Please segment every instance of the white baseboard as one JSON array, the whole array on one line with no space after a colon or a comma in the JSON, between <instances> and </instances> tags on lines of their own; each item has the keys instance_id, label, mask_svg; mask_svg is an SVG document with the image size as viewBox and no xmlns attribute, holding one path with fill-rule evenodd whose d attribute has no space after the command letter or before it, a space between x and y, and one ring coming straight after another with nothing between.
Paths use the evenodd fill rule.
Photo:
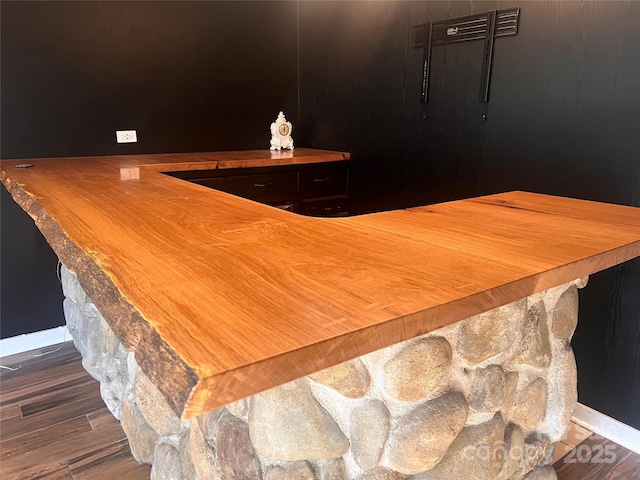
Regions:
<instances>
[{"instance_id":1,"label":"white baseboard","mask_svg":"<svg viewBox=\"0 0 640 480\"><path fill-rule=\"evenodd\" d=\"M635 429L589 407L578 403L574 411L572 420L579 425L612 441L636 453L640 454L640 430Z\"/></svg>"},{"instance_id":2,"label":"white baseboard","mask_svg":"<svg viewBox=\"0 0 640 480\"><path fill-rule=\"evenodd\" d=\"M0 340L0 358L31 350L48 346L72 340L72 338L66 326L62 326L50 329L3 339Z\"/></svg>"}]
</instances>

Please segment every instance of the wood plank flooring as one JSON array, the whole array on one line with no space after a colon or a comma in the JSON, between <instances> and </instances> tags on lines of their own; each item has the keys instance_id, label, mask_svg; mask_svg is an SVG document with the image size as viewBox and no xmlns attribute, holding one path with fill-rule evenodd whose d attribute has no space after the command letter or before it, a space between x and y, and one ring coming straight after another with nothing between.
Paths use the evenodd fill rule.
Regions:
<instances>
[{"instance_id":1,"label":"wood plank flooring","mask_svg":"<svg viewBox=\"0 0 640 480\"><path fill-rule=\"evenodd\" d=\"M574 422L571 422L565 437L562 441L555 443L555 451L552 463L554 463L563 458L573 450L586 439L594 433Z\"/></svg>"},{"instance_id":2,"label":"wood plank flooring","mask_svg":"<svg viewBox=\"0 0 640 480\"><path fill-rule=\"evenodd\" d=\"M150 475L150 466L138 464L131 455L126 437L119 423L106 408L99 395L99 384L84 371L79 354L71 342L0 359L0 364L11 369L0 368L0 480L148 480ZM640 455L573 424L564 441L556 444L556 461L554 465L559 480L640 480Z\"/></svg>"},{"instance_id":3,"label":"wood plank flooring","mask_svg":"<svg viewBox=\"0 0 640 480\"><path fill-rule=\"evenodd\" d=\"M599 435L594 433L568 452L564 457L560 459L553 465L559 480L640 480L640 455L633 452Z\"/></svg>"},{"instance_id":4,"label":"wood plank flooring","mask_svg":"<svg viewBox=\"0 0 640 480\"><path fill-rule=\"evenodd\" d=\"M99 383L89 376L81 364L81 358L71 341L63 344L0 359L0 363L4 368L0 369L0 479L5 480L112 480L117 477L126 480L149 480L150 466L138 464L131 455L126 437L119 423L111 414L100 397Z\"/></svg>"}]
</instances>

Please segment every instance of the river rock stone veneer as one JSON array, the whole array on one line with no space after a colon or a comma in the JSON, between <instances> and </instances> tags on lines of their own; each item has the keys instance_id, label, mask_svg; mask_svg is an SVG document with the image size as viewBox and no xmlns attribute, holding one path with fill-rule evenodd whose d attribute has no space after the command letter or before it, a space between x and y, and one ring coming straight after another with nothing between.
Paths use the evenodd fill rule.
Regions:
<instances>
[{"instance_id":1,"label":"river rock stone veneer","mask_svg":"<svg viewBox=\"0 0 640 480\"><path fill-rule=\"evenodd\" d=\"M563 438L577 400L575 359L569 342L577 324L578 290L586 284L585 278L543 292L259 394L182 422L110 329L107 322L81 288L74 273L62 267L64 310L69 328L87 371L101 383L101 394L109 409L121 422L137 461L152 464L152 480L403 480L482 480L557 479L553 468L548 466L553 454L553 443Z\"/></svg>"}]
</instances>

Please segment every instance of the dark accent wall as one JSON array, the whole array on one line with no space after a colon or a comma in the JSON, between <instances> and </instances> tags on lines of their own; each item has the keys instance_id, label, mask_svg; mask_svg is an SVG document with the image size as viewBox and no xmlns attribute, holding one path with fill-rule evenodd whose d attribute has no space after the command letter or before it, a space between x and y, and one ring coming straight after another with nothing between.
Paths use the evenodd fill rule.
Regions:
<instances>
[{"instance_id":1,"label":"dark accent wall","mask_svg":"<svg viewBox=\"0 0 640 480\"><path fill-rule=\"evenodd\" d=\"M295 2L57 2L1 2L1 158L18 158L228 150L269 148L269 126L281 109L297 125L298 116L297 6ZM2 338L63 325L62 297L55 273L56 257L31 221L2 188L1 273L1 332ZM114 130L137 129L138 144L116 144Z\"/></svg>"},{"instance_id":2,"label":"dark accent wall","mask_svg":"<svg viewBox=\"0 0 640 480\"><path fill-rule=\"evenodd\" d=\"M300 92L301 144L351 151L351 177L352 208L359 213L411 206L517 189L640 206L640 31L636 25L640 14L640 2L561 1L425 2L300 2ZM579 372L579 401L640 429L640 258L626 264L592 276L589 284L581 293L580 322L573 341ZM521 21L518 35L496 39L489 104L478 102L483 46L481 40L433 48L429 104L419 104L422 51L412 49L412 25L520 5Z\"/></svg>"},{"instance_id":3,"label":"dark accent wall","mask_svg":"<svg viewBox=\"0 0 640 480\"><path fill-rule=\"evenodd\" d=\"M263 148L269 145L269 125L281 109L293 120L297 120L297 10L294 2L56 2L6 2L2 1L2 158L225 150ZM137 129L139 142L135 144L115 144L115 130Z\"/></svg>"},{"instance_id":4,"label":"dark accent wall","mask_svg":"<svg viewBox=\"0 0 640 480\"><path fill-rule=\"evenodd\" d=\"M62 309L63 296L56 272L57 258L29 216L15 204L6 189L0 185L0 217L1 221L0 242L1 261L0 282L0 339L55 327L64 324Z\"/></svg>"}]
</instances>

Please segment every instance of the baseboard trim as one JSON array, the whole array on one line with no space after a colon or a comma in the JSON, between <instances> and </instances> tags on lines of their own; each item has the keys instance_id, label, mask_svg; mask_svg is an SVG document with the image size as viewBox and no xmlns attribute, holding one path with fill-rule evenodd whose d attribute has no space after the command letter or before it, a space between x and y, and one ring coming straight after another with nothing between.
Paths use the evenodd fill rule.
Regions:
<instances>
[{"instance_id":1,"label":"baseboard trim","mask_svg":"<svg viewBox=\"0 0 640 480\"><path fill-rule=\"evenodd\" d=\"M578 403L573 413L573 421L579 425L612 441L636 453L640 454L640 431L632 427L618 421L585 405Z\"/></svg>"},{"instance_id":2,"label":"baseboard trim","mask_svg":"<svg viewBox=\"0 0 640 480\"><path fill-rule=\"evenodd\" d=\"M61 326L50 329L3 339L0 340L0 358L60 343L73 340L66 326Z\"/></svg>"}]
</instances>

